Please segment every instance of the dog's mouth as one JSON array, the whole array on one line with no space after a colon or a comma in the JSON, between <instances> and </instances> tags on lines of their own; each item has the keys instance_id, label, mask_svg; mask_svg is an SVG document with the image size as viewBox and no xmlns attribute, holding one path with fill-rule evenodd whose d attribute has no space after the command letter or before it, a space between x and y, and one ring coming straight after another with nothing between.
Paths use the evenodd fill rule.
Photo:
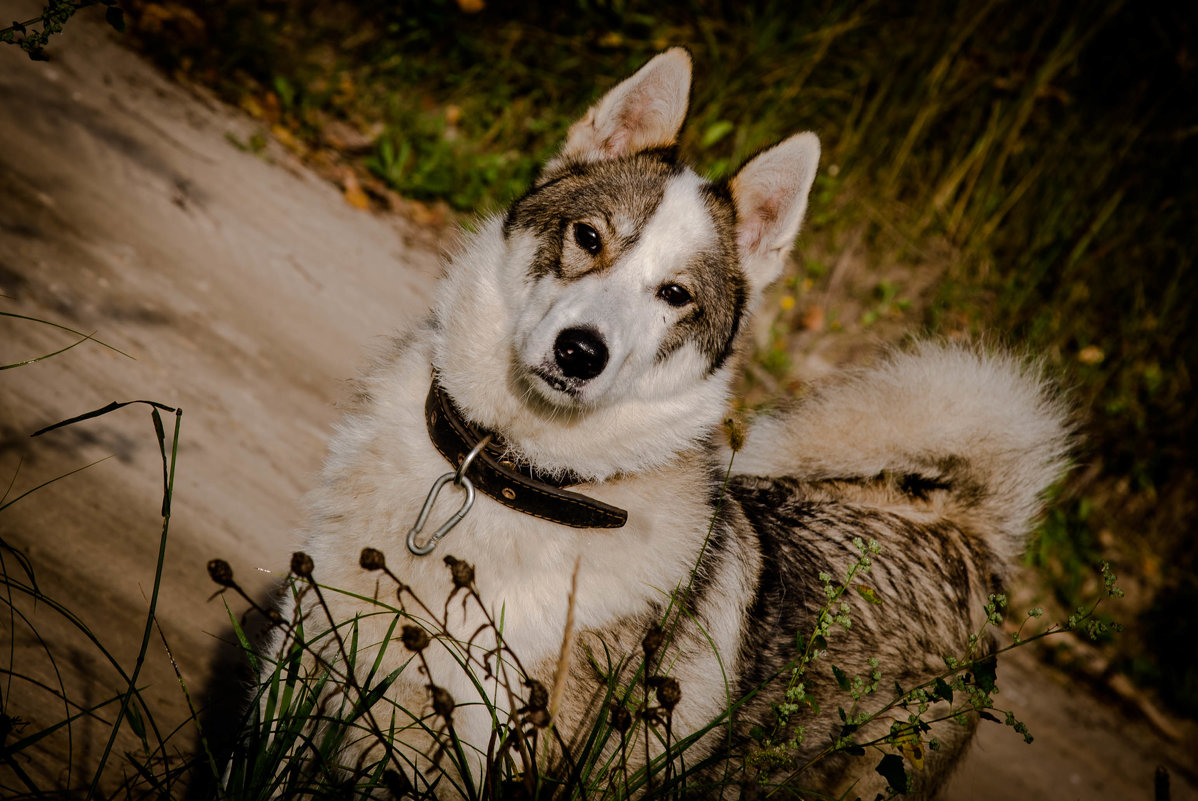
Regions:
<instances>
[{"instance_id":1,"label":"dog's mouth","mask_svg":"<svg viewBox=\"0 0 1198 801\"><path fill-rule=\"evenodd\" d=\"M573 399L577 399L580 391L579 381L568 379L556 374L550 370L542 367L532 367L531 372L553 391L560 395L565 395Z\"/></svg>"}]
</instances>

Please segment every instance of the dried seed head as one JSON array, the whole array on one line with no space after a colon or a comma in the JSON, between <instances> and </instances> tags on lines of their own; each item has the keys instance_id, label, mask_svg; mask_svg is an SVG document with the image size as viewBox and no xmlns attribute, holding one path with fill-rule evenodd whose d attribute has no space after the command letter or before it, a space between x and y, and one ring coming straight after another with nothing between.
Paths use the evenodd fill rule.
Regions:
<instances>
[{"instance_id":1,"label":"dried seed head","mask_svg":"<svg viewBox=\"0 0 1198 801\"><path fill-rule=\"evenodd\" d=\"M529 693L527 703L527 709L531 711L544 710L547 708L549 697L548 691L542 683L534 679L528 679L524 683L529 689Z\"/></svg>"},{"instance_id":2,"label":"dried seed head","mask_svg":"<svg viewBox=\"0 0 1198 801\"><path fill-rule=\"evenodd\" d=\"M730 447L733 452L738 452L743 448L747 433L747 428L743 417L738 414L731 414L724 419L723 423Z\"/></svg>"},{"instance_id":3,"label":"dried seed head","mask_svg":"<svg viewBox=\"0 0 1198 801\"><path fill-rule=\"evenodd\" d=\"M661 647L664 641L664 633L659 624L654 624L649 630L642 641L642 645L645 655L646 660L651 660Z\"/></svg>"},{"instance_id":4,"label":"dried seed head","mask_svg":"<svg viewBox=\"0 0 1198 801\"><path fill-rule=\"evenodd\" d=\"M310 578L314 568L313 560L305 552L295 552L292 556L290 568L292 573L303 578Z\"/></svg>"},{"instance_id":5,"label":"dried seed head","mask_svg":"<svg viewBox=\"0 0 1198 801\"><path fill-rule=\"evenodd\" d=\"M632 716L628 709L616 701L609 706L609 722L612 728L622 734L626 733L630 727L632 722Z\"/></svg>"},{"instance_id":6,"label":"dried seed head","mask_svg":"<svg viewBox=\"0 0 1198 801\"><path fill-rule=\"evenodd\" d=\"M431 684L429 688L431 692L434 712L448 721L451 716L456 703L451 694L443 688Z\"/></svg>"},{"instance_id":7,"label":"dried seed head","mask_svg":"<svg viewBox=\"0 0 1198 801\"><path fill-rule=\"evenodd\" d=\"M468 589L473 585L474 579L474 567L466 562L449 555L444 558L444 563L450 567L454 588Z\"/></svg>"},{"instance_id":8,"label":"dried seed head","mask_svg":"<svg viewBox=\"0 0 1198 801\"><path fill-rule=\"evenodd\" d=\"M364 569L369 571L380 570L386 567L384 554L380 551L373 548L367 547L362 550L360 557L360 566Z\"/></svg>"},{"instance_id":9,"label":"dried seed head","mask_svg":"<svg viewBox=\"0 0 1198 801\"><path fill-rule=\"evenodd\" d=\"M523 719L532 725L536 728L541 729L547 728L551 721L551 717L546 709L541 709L531 710Z\"/></svg>"},{"instance_id":10,"label":"dried seed head","mask_svg":"<svg viewBox=\"0 0 1198 801\"><path fill-rule=\"evenodd\" d=\"M430 639L427 633L420 627L413 625L406 625L402 626L401 639L406 648L414 652L419 652L429 645Z\"/></svg>"},{"instance_id":11,"label":"dried seed head","mask_svg":"<svg viewBox=\"0 0 1198 801\"><path fill-rule=\"evenodd\" d=\"M208 562L207 567L208 573L212 581L223 587L231 587L235 586L232 569L228 562L222 559L213 559Z\"/></svg>"},{"instance_id":12,"label":"dried seed head","mask_svg":"<svg viewBox=\"0 0 1198 801\"><path fill-rule=\"evenodd\" d=\"M654 678L654 684L656 685L657 697L661 707L668 711L672 711L681 698L680 684L675 678L659 676Z\"/></svg>"}]
</instances>

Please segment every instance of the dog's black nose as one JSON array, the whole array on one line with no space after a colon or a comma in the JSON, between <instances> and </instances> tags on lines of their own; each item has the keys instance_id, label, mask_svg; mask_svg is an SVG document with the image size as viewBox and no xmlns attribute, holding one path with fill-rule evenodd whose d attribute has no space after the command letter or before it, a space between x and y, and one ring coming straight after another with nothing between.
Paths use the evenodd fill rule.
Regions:
<instances>
[{"instance_id":1,"label":"dog's black nose","mask_svg":"<svg viewBox=\"0 0 1198 801\"><path fill-rule=\"evenodd\" d=\"M569 328L560 332L555 342L554 351L556 363L566 377L585 380L593 378L602 372L608 360L608 350L599 332L590 328Z\"/></svg>"}]
</instances>

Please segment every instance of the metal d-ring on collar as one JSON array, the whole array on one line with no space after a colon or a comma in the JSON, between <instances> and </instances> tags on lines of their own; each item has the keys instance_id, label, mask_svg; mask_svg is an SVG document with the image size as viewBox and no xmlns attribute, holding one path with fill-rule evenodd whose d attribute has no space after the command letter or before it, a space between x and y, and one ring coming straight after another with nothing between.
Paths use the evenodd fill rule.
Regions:
<instances>
[{"instance_id":1,"label":"metal d-ring on collar","mask_svg":"<svg viewBox=\"0 0 1198 801\"><path fill-rule=\"evenodd\" d=\"M475 491L473 483L464 473L493 436L487 433L463 459L456 471L449 472L436 479L429 493L414 525L407 534L407 546L413 555L422 556L431 553L436 547L439 541L463 519L473 505L475 498ZM453 516L436 530L424 545L417 544L416 537L423 530L430 512L441 489L451 479L456 486L462 487L466 494L463 504Z\"/></svg>"}]
</instances>

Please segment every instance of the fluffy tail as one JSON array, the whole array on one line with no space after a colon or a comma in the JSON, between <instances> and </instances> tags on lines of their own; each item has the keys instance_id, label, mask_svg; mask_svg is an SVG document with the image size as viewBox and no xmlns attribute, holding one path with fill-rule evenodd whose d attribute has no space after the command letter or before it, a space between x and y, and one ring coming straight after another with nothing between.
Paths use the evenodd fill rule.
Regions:
<instances>
[{"instance_id":1,"label":"fluffy tail","mask_svg":"<svg viewBox=\"0 0 1198 801\"><path fill-rule=\"evenodd\" d=\"M949 508L939 508L944 515L984 539L998 558L1008 563L1022 551L1027 534L1042 508L1043 493L1065 471L1070 443L1069 410L1037 368L1008 354L989 354L968 346L923 343L906 352L895 352L875 366L850 373L798 401L790 410L756 421L733 467L740 474L793 477L807 481L841 480L868 481L884 476L911 477L942 492Z\"/></svg>"}]
</instances>

